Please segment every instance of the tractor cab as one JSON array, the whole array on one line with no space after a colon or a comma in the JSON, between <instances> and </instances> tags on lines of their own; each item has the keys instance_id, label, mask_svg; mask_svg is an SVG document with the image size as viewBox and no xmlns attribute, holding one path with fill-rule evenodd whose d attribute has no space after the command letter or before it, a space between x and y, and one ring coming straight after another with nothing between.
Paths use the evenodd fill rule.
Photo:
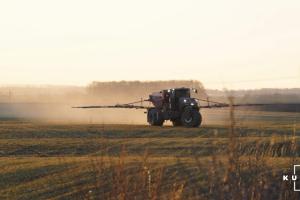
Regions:
<instances>
[{"instance_id":1,"label":"tractor cab","mask_svg":"<svg viewBox=\"0 0 300 200\"><path fill-rule=\"evenodd\" d=\"M191 98L191 93L189 88L177 88L173 89L170 89L161 91L162 94L163 104L168 105L169 109L172 110L179 111L183 109L183 105L184 106L188 105L197 106L197 101L196 103L195 99Z\"/></svg>"},{"instance_id":2,"label":"tractor cab","mask_svg":"<svg viewBox=\"0 0 300 200\"><path fill-rule=\"evenodd\" d=\"M190 98L190 89L188 88L177 88L173 89L163 90L159 93L162 93L164 97L179 98L183 97Z\"/></svg>"},{"instance_id":3,"label":"tractor cab","mask_svg":"<svg viewBox=\"0 0 300 200\"><path fill-rule=\"evenodd\" d=\"M172 89L171 91L174 96L174 98L177 98L178 99L183 97L188 98L190 98L190 89L188 88L179 88L175 89Z\"/></svg>"},{"instance_id":4,"label":"tractor cab","mask_svg":"<svg viewBox=\"0 0 300 200\"><path fill-rule=\"evenodd\" d=\"M178 88L176 89L171 89L170 91L171 95L170 93L171 102L170 100L171 104L171 109L174 110L178 110L179 108L180 99L183 98L190 98L190 89L188 88Z\"/></svg>"}]
</instances>

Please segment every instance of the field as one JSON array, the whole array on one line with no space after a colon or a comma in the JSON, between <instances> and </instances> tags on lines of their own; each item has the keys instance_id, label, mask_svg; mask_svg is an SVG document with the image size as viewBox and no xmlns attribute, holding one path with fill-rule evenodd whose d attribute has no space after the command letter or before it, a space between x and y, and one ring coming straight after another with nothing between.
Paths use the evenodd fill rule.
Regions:
<instances>
[{"instance_id":1,"label":"field","mask_svg":"<svg viewBox=\"0 0 300 200\"><path fill-rule=\"evenodd\" d=\"M272 120L268 123L260 120L247 124L237 123L233 120L228 121L227 125L205 125L200 128L193 129L166 127L151 127L144 125L122 125L49 123L25 120L14 120L4 119L0 121L0 199L299 199L298 193L292 191L292 182L282 182L283 173L291 173L293 164L300 164L298 157L300 152L299 143L300 128L298 122L293 122L288 118L284 124Z\"/></svg>"}]
</instances>

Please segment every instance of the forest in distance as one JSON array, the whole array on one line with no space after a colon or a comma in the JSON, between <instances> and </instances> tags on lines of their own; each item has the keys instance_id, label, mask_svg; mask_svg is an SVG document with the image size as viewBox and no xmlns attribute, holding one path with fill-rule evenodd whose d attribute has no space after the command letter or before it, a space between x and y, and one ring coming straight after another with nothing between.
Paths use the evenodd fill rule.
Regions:
<instances>
[{"instance_id":1,"label":"forest in distance","mask_svg":"<svg viewBox=\"0 0 300 200\"><path fill-rule=\"evenodd\" d=\"M204 98L208 98L211 100L217 100L223 102L227 102L228 96L233 96L236 103L300 103L300 88L279 89L273 88L242 90L228 90L206 89L200 81L192 80L187 81L183 80L172 80L170 81L123 81L101 82L95 81L86 86L66 86L44 85L37 86L31 85L7 86L0 86L0 103L64 103L68 102L81 103L122 103L119 101L124 100L124 103L141 98L147 98L150 93L170 88L183 87L195 88L198 90L198 94L192 94L197 97Z\"/></svg>"}]
</instances>

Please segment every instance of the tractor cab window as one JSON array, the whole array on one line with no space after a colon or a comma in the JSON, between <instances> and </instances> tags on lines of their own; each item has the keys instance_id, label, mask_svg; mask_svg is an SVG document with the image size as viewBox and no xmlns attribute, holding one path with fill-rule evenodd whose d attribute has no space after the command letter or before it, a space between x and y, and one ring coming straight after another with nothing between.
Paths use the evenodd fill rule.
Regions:
<instances>
[{"instance_id":1,"label":"tractor cab window","mask_svg":"<svg viewBox=\"0 0 300 200\"><path fill-rule=\"evenodd\" d=\"M179 90L176 90L175 92L175 96L178 98L185 97L189 98L190 96L190 91L187 89L183 89Z\"/></svg>"}]
</instances>

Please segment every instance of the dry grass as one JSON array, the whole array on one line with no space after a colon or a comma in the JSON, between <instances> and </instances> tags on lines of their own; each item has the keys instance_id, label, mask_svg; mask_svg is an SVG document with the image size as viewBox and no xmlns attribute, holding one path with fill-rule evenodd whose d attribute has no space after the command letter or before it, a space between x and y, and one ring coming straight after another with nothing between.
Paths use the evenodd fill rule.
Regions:
<instances>
[{"instance_id":1,"label":"dry grass","mask_svg":"<svg viewBox=\"0 0 300 200\"><path fill-rule=\"evenodd\" d=\"M299 194L292 192L289 184L282 182L282 173L287 172L291 169L293 163L300 163L297 159L299 150L299 130L297 126L281 126L277 125L264 127L241 127L236 124L233 109L231 115L231 122L229 127L217 126L208 126L198 129L170 128L153 128L145 126L105 125L86 125L48 124L20 121L4 121L0 123L0 199L152 199L250 199L254 200L267 199L299 199Z\"/></svg>"}]
</instances>

